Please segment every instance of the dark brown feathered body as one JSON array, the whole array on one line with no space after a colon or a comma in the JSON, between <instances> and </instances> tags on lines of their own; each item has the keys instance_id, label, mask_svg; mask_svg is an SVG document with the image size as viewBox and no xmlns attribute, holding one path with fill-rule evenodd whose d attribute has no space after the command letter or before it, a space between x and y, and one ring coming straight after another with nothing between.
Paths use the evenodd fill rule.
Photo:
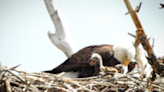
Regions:
<instances>
[{"instance_id":1,"label":"dark brown feathered body","mask_svg":"<svg viewBox=\"0 0 164 92\"><path fill-rule=\"evenodd\" d=\"M106 66L110 66L114 67L116 64L120 64L120 62L114 58L113 53L113 45L92 45L94 46L89 46L84 48L80 50L76 53L74 54L64 62L62 64L50 71L45 71L45 72L57 74L56 73L64 72L75 71L75 72L78 71L79 73L79 77L86 77L93 76L93 74L95 71L94 66L90 66L89 64L90 58L93 52L100 54L103 60L103 65Z\"/></svg>"}]
</instances>

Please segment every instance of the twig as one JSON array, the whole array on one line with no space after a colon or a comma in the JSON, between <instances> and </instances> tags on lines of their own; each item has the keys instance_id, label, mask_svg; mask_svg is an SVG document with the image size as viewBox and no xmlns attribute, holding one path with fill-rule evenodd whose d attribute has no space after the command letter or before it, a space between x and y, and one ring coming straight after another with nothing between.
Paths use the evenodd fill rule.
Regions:
<instances>
[{"instance_id":1,"label":"twig","mask_svg":"<svg viewBox=\"0 0 164 92\"><path fill-rule=\"evenodd\" d=\"M8 70L13 70L21 65L19 63L19 65L9 68L2 68L1 66L0 72L2 72Z\"/></svg>"},{"instance_id":2,"label":"twig","mask_svg":"<svg viewBox=\"0 0 164 92\"><path fill-rule=\"evenodd\" d=\"M101 85L106 86L119 87L108 82L104 81L100 82L94 81L90 83Z\"/></svg>"},{"instance_id":3,"label":"twig","mask_svg":"<svg viewBox=\"0 0 164 92\"><path fill-rule=\"evenodd\" d=\"M99 76L95 76L91 77L81 78L74 78L71 80L78 81L84 81L91 80L99 78L102 78Z\"/></svg>"},{"instance_id":4,"label":"twig","mask_svg":"<svg viewBox=\"0 0 164 92\"><path fill-rule=\"evenodd\" d=\"M138 13L141 7L142 3L141 1L138 7L137 5L136 9L135 7L135 12L137 12ZM128 12L126 13L124 14L126 15L130 13Z\"/></svg>"},{"instance_id":5,"label":"twig","mask_svg":"<svg viewBox=\"0 0 164 92\"><path fill-rule=\"evenodd\" d=\"M23 82L25 82L25 80L19 76L18 76L10 71L11 70L5 70L8 72L19 79Z\"/></svg>"},{"instance_id":6,"label":"twig","mask_svg":"<svg viewBox=\"0 0 164 92\"><path fill-rule=\"evenodd\" d=\"M83 86L78 83L74 81L69 81L69 83L76 85L87 91L91 91L94 92L94 91L89 89L84 86Z\"/></svg>"},{"instance_id":7,"label":"twig","mask_svg":"<svg viewBox=\"0 0 164 92\"><path fill-rule=\"evenodd\" d=\"M27 92L28 88L30 85L30 81L27 81L26 87L22 90L26 92Z\"/></svg>"},{"instance_id":8,"label":"twig","mask_svg":"<svg viewBox=\"0 0 164 92\"><path fill-rule=\"evenodd\" d=\"M56 87L54 88L62 90L66 92L70 92L70 90L60 87Z\"/></svg>"},{"instance_id":9,"label":"twig","mask_svg":"<svg viewBox=\"0 0 164 92\"><path fill-rule=\"evenodd\" d=\"M136 36L130 33L127 34L135 38Z\"/></svg>"},{"instance_id":10,"label":"twig","mask_svg":"<svg viewBox=\"0 0 164 92\"><path fill-rule=\"evenodd\" d=\"M7 92L11 92L10 79L11 78L7 78L5 81L6 90Z\"/></svg>"},{"instance_id":11,"label":"twig","mask_svg":"<svg viewBox=\"0 0 164 92\"><path fill-rule=\"evenodd\" d=\"M153 37L152 48L154 48L154 43L155 39Z\"/></svg>"},{"instance_id":12,"label":"twig","mask_svg":"<svg viewBox=\"0 0 164 92\"><path fill-rule=\"evenodd\" d=\"M118 84L126 85L124 84L129 85L137 85L132 81L125 82L121 81L117 81Z\"/></svg>"},{"instance_id":13,"label":"twig","mask_svg":"<svg viewBox=\"0 0 164 92\"><path fill-rule=\"evenodd\" d=\"M48 86L49 87L52 85L53 81L51 81ZM43 92L48 92L48 89L47 89Z\"/></svg>"},{"instance_id":14,"label":"twig","mask_svg":"<svg viewBox=\"0 0 164 92\"><path fill-rule=\"evenodd\" d=\"M3 68L1 64L1 61L0 63L0 71L1 71ZM2 76L2 73L0 72L0 77Z\"/></svg>"},{"instance_id":15,"label":"twig","mask_svg":"<svg viewBox=\"0 0 164 92\"><path fill-rule=\"evenodd\" d=\"M10 68L9 69L9 70L13 70L20 66L21 64L18 65Z\"/></svg>"},{"instance_id":16,"label":"twig","mask_svg":"<svg viewBox=\"0 0 164 92\"><path fill-rule=\"evenodd\" d=\"M23 88L27 86L25 84L21 84L17 82L11 81L11 83L16 85L20 87L24 87ZM39 92L39 90L35 87L30 85L29 89L35 91L35 92Z\"/></svg>"},{"instance_id":17,"label":"twig","mask_svg":"<svg viewBox=\"0 0 164 92\"><path fill-rule=\"evenodd\" d=\"M63 85L69 89L69 90L73 92L78 92L68 84L67 83L63 83Z\"/></svg>"},{"instance_id":18,"label":"twig","mask_svg":"<svg viewBox=\"0 0 164 92\"><path fill-rule=\"evenodd\" d=\"M108 87L106 87L102 90L100 91L102 92L108 92Z\"/></svg>"},{"instance_id":19,"label":"twig","mask_svg":"<svg viewBox=\"0 0 164 92\"><path fill-rule=\"evenodd\" d=\"M139 12L140 8L141 8L142 2L140 2L139 6L136 7L135 11L138 12Z\"/></svg>"}]
</instances>

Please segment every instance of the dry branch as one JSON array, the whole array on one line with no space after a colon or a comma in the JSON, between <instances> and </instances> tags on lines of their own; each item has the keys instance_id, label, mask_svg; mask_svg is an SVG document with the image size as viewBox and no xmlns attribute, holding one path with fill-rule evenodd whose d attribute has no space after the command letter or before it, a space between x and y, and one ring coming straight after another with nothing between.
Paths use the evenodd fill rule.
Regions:
<instances>
[{"instance_id":1,"label":"dry branch","mask_svg":"<svg viewBox=\"0 0 164 92\"><path fill-rule=\"evenodd\" d=\"M46 7L53 23L55 27L56 31L55 29L55 32L51 30L51 31L48 32L48 35L52 43L59 49L68 57L72 56L72 54L73 54L77 51L75 46L73 42L69 33L69 29L67 24L60 9L59 9L57 5L56 0L44 0L45 2ZM63 39L59 41L58 41L55 39ZM57 44L59 45L56 45Z\"/></svg>"},{"instance_id":2,"label":"dry branch","mask_svg":"<svg viewBox=\"0 0 164 92\"><path fill-rule=\"evenodd\" d=\"M147 37L147 35L146 35L144 30L139 19L137 15L137 12L133 10L135 9L132 8L130 1L129 3L129 0L124 0L128 10L130 14L137 29L135 39L135 46L136 48L139 44L140 43L142 44L143 48L147 51L148 57L149 58L147 58L150 65L152 66L153 70L153 72L154 70L156 74L157 72L162 78L164 75L164 65L159 63L157 60L157 59L150 44L149 43L149 39Z\"/></svg>"},{"instance_id":3,"label":"dry branch","mask_svg":"<svg viewBox=\"0 0 164 92\"><path fill-rule=\"evenodd\" d=\"M6 91L7 92L11 92L10 79L8 77L5 81Z\"/></svg>"}]
</instances>

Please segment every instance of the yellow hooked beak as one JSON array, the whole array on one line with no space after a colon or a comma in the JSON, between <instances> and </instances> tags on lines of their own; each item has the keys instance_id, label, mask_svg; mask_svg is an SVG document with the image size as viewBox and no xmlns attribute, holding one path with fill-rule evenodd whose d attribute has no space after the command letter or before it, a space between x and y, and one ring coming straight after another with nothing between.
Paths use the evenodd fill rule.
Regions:
<instances>
[{"instance_id":1,"label":"yellow hooked beak","mask_svg":"<svg viewBox=\"0 0 164 92\"><path fill-rule=\"evenodd\" d=\"M129 60L128 62L126 55L123 60L123 65L126 66L131 62Z\"/></svg>"}]
</instances>

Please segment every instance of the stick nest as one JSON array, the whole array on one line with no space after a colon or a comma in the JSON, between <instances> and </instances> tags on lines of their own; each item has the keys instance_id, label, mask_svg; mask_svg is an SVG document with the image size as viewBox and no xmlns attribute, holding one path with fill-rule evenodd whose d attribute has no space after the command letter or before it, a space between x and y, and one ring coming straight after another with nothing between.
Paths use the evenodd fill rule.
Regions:
<instances>
[{"instance_id":1,"label":"stick nest","mask_svg":"<svg viewBox=\"0 0 164 92\"><path fill-rule=\"evenodd\" d=\"M11 68L3 67L1 65L0 76L0 92L47 92L144 92L148 90L148 87L150 84L149 78L134 77L133 74L137 74L139 73L134 73L133 71L125 75L119 73L115 73L113 77L113 75L103 75L90 77L84 78L69 78L60 76L65 72L58 74L52 74L40 72L41 73L29 73L24 71L20 71L15 68L19 67L17 66ZM155 81L153 82L151 91L156 92L164 92L164 82L162 82L164 79L160 77L157 77Z\"/></svg>"}]
</instances>

